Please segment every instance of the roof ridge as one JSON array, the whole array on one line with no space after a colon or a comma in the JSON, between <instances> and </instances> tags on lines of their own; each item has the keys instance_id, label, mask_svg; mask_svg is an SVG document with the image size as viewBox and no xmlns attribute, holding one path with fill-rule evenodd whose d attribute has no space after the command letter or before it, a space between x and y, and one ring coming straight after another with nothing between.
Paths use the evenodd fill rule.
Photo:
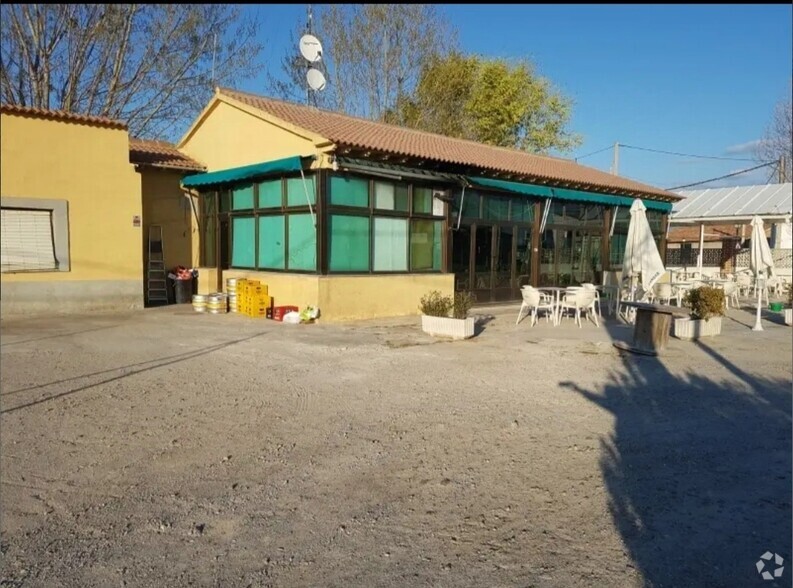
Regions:
<instances>
[{"instance_id":1,"label":"roof ridge","mask_svg":"<svg viewBox=\"0 0 793 588\"><path fill-rule=\"evenodd\" d=\"M312 106L304 105L282 99L225 87L218 87L219 93L231 92L246 95L258 99L281 103L289 106L307 109L314 109L326 114L382 126L408 131L425 135L463 143L480 147L484 145L490 148L499 149L511 154L521 154L550 159L556 161L561 161L579 164L572 159L531 152L513 148L488 144L469 139L460 138L424 130L366 118L359 116Z\"/></svg>"},{"instance_id":2,"label":"roof ridge","mask_svg":"<svg viewBox=\"0 0 793 588\"><path fill-rule=\"evenodd\" d=\"M178 148L175 143L174 143L160 139L146 139L138 137L130 137L130 143L152 144L155 145L172 148L178 150Z\"/></svg>"},{"instance_id":3,"label":"roof ridge","mask_svg":"<svg viewBox=\"0 0 793 588\"><path fill-rule=\"evenodd\" d=\"M596 168L589 167L574 160L532 153L514 148L501 147L373 120L225 87L216 87L216 95L238 100L253 108L320 135L339 145L348 145L377 150L391 151L388 145L379 139L378 135L392 136L399 146L395 152L443 162L461 164L484 170L507 172L524 177L589 185L596 191L608 190L631 194L640 193L668 199L680 199L676 193L622 176L617 176ZM357 134L348 129L359 129Z\"/></svg>"},{"instance_id":4,"label":"roof ridge","mask_svg":"<svg viewBox=\"0 0 793 588\"><path fill-rule=\"evenodd\" d=\"M119 120L97 115L79 113L58 109L51 109L20 105L8 103L2 103L0 106L0 112L14 114L35 116L43 118L72 122L101 125L122 130L128 129L127 123Z\"/></svg>"}]
</instances>

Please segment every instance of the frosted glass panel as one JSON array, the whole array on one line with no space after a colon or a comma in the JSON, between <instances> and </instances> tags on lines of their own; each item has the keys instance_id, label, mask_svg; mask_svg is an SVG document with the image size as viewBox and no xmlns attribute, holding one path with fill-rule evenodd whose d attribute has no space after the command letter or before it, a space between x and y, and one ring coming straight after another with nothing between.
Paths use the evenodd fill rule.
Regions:
<instances>
[{"instance_id":1,"label":"frosted glass panel","mask_svg":"<svg viewBox=\"0 0 793 588\"><path fill-rule=\"evenodd\" d=\"M282 215L259 217L259 267L267 269L284 269L285 265L285 217Z\"/></svg>"},{"instance_id":2,"label":"frosted glass panel","mask_svg":"<svg viewBox=\"0 0 793 588\"><path fill-rule=\"evenodd\" d=\"M407 271L408 220L403 219L374 218L374 271Z\"/></svg>"},{"instance_id":3,"label":"frosted glass panel","mask_svg":"<svg viewBox=\"0 0 793 588\"><path fill-rule=\"evenodd\" d=\"M231 263L232 267L255 267L255 219L252 217L238 217L232 219L232 250Z\"/></svg>"}]
</instances>

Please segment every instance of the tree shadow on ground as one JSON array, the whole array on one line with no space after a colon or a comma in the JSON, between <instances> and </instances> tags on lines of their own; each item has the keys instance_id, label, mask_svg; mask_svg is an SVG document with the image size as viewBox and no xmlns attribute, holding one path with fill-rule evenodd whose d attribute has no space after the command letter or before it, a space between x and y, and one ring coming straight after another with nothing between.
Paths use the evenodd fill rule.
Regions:
<instances>
[{"instance_id":1,"label":"tree shadow on ground","mask_svg":"<svg viewBox=\"0 0 793 588\"><path fill-rule=\"evenodd\" d=\"M724 379L707 378L696 370L672 374L659 358L623 354L623 369L612 374L602 389L587 390L571 382L562 383L613 414L615 420L614 433L601 440L601 468L614 523L647 587L708 586L790 586L791 551L791 380L750 374L707 345L695 341L692 351L703 350L702 366L713 361L726 371ZM764 581L757 572L756 563L767 550L785 557L785 570L779 579ZM614 332L615 338L625 339L625 328ZM766 569L777 567L772 563L766 563Z\"/></svg>"}]
</instances>

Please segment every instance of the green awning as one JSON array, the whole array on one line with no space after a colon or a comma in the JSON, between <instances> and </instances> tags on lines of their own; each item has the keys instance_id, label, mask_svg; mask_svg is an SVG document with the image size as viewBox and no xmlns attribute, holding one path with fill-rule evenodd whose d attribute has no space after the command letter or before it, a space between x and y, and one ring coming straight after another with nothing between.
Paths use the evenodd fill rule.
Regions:
<instances>
[{"instance_id":1,"label":"green awning","mask_svg":"<svg viewBox=\"0 0 793 588\"><path fill-rule=\"evenodd\" d=\"M302 159L299 155L240 167L186 176L182 181L184 187L203 187L247 180L269 175L296 172L302 170ZM313 159L314 155L309 157Z\"/></svg>"},{"instance_id":2,"label":"green awning","mask_svg":"<svg viewBox=\"0 0 793 588\"><path fill-rule=\"evenodd\" d=\"M526 196L583 202L590 202L616 206L631 206L635 198L624 196L589 192L522 183L481 177L465 177L471 184L478 187L502 190ZM672 210L673 204L643 198L642 201L648 209L668 212Z\"/></svg>"}]
</instances>

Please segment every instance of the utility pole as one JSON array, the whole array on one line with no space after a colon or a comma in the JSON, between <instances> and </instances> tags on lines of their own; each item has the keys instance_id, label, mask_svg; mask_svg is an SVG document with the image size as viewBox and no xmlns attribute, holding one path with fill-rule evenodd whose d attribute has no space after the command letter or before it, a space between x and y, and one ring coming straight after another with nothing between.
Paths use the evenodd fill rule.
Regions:
<instances>
[{"instance_id":1,"label":"utility pole","mask_svg":"<svg viewBox=\"0 0 793 588\"><path fill-rule=\"evenodd\" d=\"M312 9L311 4L307 4L307 17L306 34L313 34L313 21ZM310 94L310 89L307 83L306 86L306 105L309 106L311 105ZM309 69L308 67L306 71Z\"/></svg>"},{"instance_id":2,"label":"utility pole","mask_svg":"<svg viewBox=\"0 0 793 588\"><path fill-rule=\"evenodd\" d=\"M615 175L619 175L619 168L618 170L619 162L619 143L615 142L614 146L613 161L611 174Z\"/></svg>"},{"instance_id":3,"label":"utility pole","mask_svg":"<svg viewBox=\"0 0 793 588\"><path fill-rule=\"evenodd\" d=\"M786 165L786 159L784 155L780 156L777 172L778 170L778 183L783 183L787 180Z\"/></svg>"}]
</instances>

